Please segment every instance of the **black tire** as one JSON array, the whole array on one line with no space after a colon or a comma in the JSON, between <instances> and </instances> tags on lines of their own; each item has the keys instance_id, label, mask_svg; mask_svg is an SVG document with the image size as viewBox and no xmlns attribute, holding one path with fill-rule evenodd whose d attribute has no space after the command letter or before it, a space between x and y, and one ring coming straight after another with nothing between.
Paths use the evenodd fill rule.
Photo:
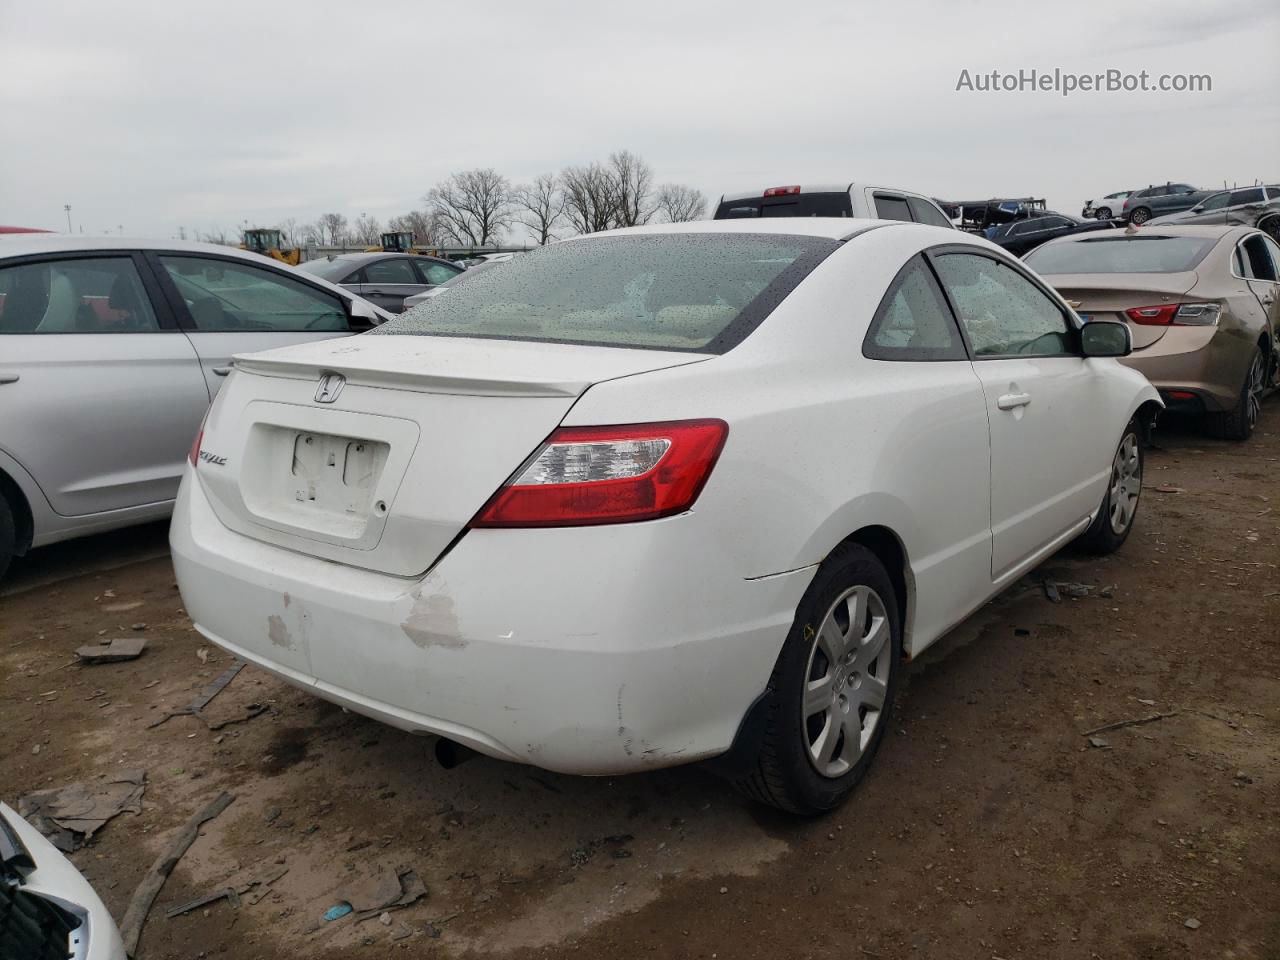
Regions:
<instances>
[{"instance_id":1,"label":"black tire","mask_svg":"<svg viewBox=\"0 0 1280 960\"><path fill-rule=\"evenodd\" d=\"M1106 492L1098 512L1090 526L1077 541L1084 550L1097 555L1105 555L1117 551L1127 539L1134 526L1140 502L1142 479L1145 461L1141 426L1136 418L1128 423L1116 448ZM1124 461L1129 459L1123 454L1130 443L1136 457L1136 473L1130 473L1127 479L1121 476ZM1114 510L1118 490L1128 507Z\"/></svg>"},{"instance_id":2,"label":"black tire","mask_svg":"<svg viewBox=\"0 0 1280 960\"><path fill-rule=\"evenodd\" d=\"M1258 224L1258 228L1270 236L1278 243L1280 243L1280 216L1274 216L1264 220Z\"/></svg>"},{"instance_id":3,"label":"black tire","mask_svg":"<svg viewBox=\"0 0 1280 960\"><path fill-rule=\"evenodd\" d=\"M1098 220L1106 220L1111 218L1112 212L1109 207L1100 207L1095 212L1095 218Z\"/></svg>"},{"instance_id":4,"label":"black tire","mask_svg":"<svg viewBox=\"0 0 1280 960\"><path fill-rule=\"evenodd\" d=\"M1146 207L1136 207L1129 215L1128 219L1130 223L1140 225L1151 219L1152 211Z\"/></svg>"},{"instance_id":5,"label":"black tire","mask_svg":"<svg viewBox=\"0 0 1280 960\"><path fill-rule=\"evenodd\" d=\"M15 553L16 545L16 529L12 510L5 495L0 492L0 580L3 578Z\"/></svg>"},{"instance_id":6,"label":"black tire","mask_svg":"<svg viewBox=\"0 0 1280 960\"><path fill-rule=\"evenodd\" d=\"M1244 378L1235 408L1231 411L1208 415L1206 422L1207 431L1213 436L1239 442L1249 440L1260 416L1261 398L1267 382L1266 362L1260 346L1255 348Z\"/></svg>"},{"instance_id":7,"label":"black tire","mask_svg":"<svg viewBox=\"0 0 1280 960\"><path fill-rule=\"evenodd\" d=\"M848 797L869 768L890 721L901 668L901 626L895 589L889 575L875 554L860 544L844 544L833 551L823 563L797 609L796 616L769 681L764 702L763 734L758 754L734 786L756 801L799 815L814 816L835 809ZM865 668L869 676L884 680L883 704L860 754L841 776L821 775L810 757L811 734L808 723L818 717L804 718L802 700L819 655L816 633L839 600L853 588L868 588L874 598L868 608L882 610L889 629L887 658L878 658ZM863 681L856 666L826 664L826 674L835 678L830 689L842 690L842 679L854 691ZM863 716L858 709L863 730L871 713ZM839 733L835 749L845 742Z\"/></svg>"}]
</instances>

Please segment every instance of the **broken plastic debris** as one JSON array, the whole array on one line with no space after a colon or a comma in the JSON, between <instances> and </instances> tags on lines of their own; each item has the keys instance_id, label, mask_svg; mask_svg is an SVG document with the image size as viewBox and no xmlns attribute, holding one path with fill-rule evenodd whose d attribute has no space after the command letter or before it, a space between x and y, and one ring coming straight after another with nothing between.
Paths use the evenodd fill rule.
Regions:
<instances>
[{"instance_id":1,"label":"broken plastic debris","mask_svg":"<svg viewBox=\"0 0 1280 960\"><path fill-rule=\"evenodd\" d=\"M328 922L338 919L352 912L352 905L343 901L329 908L323 915L323 919Z\"/></svg>"}]
</instances>

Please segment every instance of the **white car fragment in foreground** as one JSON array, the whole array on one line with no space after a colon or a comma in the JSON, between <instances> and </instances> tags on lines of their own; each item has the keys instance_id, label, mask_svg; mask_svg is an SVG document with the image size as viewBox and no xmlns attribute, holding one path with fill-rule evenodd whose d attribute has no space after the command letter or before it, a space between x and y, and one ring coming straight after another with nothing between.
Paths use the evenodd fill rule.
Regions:
<instances>
[{"instance_id":1,"label":"white car fragment in foreground","mask_svg":"<svg viewBox=\"0 0 1280 960\"><path fill-rule=\"evenodd\" d=\"M706 222L628 229L553 244L476 278L365 336L240 357L195 446L172 524L171 547L183 597L198 630L217 644L324 698L407 730L436 735L491 756L577 774L615 774L711 758L752 795L786 809L810 814L838 805L866 770L886 726L903 657L913 656L1044 557L1081 534L1095 550L1115 550L1131 530L1141 484L1141 427L1160 407L1155 390L1112 358L1130 349L1123 324L1081 324L1066 304L1025 267L984 240L914 223L814 218Z\"/></svg>"}]
</instances>

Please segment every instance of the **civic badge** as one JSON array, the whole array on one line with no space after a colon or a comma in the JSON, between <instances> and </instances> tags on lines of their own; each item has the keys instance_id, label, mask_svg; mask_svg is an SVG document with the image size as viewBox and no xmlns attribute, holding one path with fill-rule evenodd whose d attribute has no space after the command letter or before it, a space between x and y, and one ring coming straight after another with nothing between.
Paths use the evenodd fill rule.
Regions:
<instances>
[{"instance_id":1,"label":"civic badge","mask_svg":"<svg viewBox=\"0 0 1280 960\"><path fill-rule=\"evenodd\" d=\"M333 373L322 375L314 398L317 403L333 403L341 393L346 381L344 375Z\"/></svg>"}]
</instances>

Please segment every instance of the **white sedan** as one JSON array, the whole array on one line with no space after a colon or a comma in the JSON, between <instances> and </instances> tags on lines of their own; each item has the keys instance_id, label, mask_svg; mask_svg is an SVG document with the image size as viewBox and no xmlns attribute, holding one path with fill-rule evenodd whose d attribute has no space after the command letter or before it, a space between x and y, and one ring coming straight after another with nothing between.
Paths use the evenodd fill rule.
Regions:
<instances>
[{"instance_id":1,"label":"white sedan","mask_svg":"<svg viewBox=\"0 0 1280 960\"><path fill-rule=\"evenodd\" d=\"M1132 529L1141 487L1143 433L1161 404L1147 380L1113 360L1131 348L1124 324L1081 323L1065 302L1025 266L985 240L935 226L871 220L812 218L714 221L632 228L561 242L513 260L361 337L242 356L211 410L185 476L170 535L183 600L200 633L227 650L348 709L499 758L577 774L610 774L709 759L758 799L803 814L835 807L862 777L884 734L902 665L1017 577L1078 536L1094 551L1116 550Z\"/></svg>"}]
</instances>

